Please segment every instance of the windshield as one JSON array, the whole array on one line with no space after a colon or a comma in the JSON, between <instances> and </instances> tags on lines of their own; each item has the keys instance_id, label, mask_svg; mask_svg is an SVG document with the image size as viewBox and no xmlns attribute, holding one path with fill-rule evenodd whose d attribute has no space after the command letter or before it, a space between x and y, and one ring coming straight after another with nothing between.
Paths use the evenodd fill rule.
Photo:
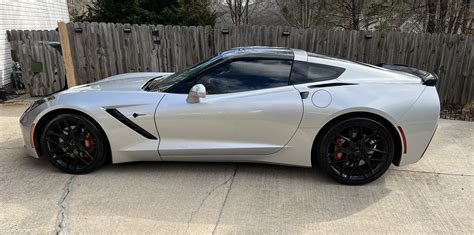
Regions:
<instances>
[{"instance_id":1,"label":"windshield","mask_svg":"<svg viewBox=\"0 0 474 235\"><path fill-rule=\"evenodd\" d=\"M164 91L169 88L176 84L197 73L203 69L217 61L222 57L220 56L217 56L210 58L199 63L193 66L164 78L160 79L154 78L156 79L151 80L148 84L144 89L148 91Z\"/></svg>"}]
</instances>

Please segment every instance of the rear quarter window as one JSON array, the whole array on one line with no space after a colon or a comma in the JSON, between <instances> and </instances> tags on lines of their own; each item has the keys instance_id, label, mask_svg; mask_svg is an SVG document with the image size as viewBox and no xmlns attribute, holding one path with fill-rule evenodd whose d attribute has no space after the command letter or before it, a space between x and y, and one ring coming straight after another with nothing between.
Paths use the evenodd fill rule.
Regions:
<instances>
[{"instance_id":1,"label":"rear quarter window","mask_svg":"<svg viewBox=\"0 0 474 235\"><path fill-rule=\"evenodd\" d=\"M332 66L321 64L304 62L298 61L294 61L293 67L290 79L290 84L298 84L318 82L323 81L335 79L339 77L346 69L343 68Z\"/></svg>"}]
</instances>

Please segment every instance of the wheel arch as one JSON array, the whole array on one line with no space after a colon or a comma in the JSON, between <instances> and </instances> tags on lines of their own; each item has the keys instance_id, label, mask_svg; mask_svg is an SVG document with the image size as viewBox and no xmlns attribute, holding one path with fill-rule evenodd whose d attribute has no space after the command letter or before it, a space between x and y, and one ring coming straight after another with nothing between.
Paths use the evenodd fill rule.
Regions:
<instances>
[{"instance_id":1,"label":"wheel arch","mask_svg":"<svg viewBox=\"0 0 474 235\"><path fill-rule=\"evenodd\" d=\"M108 153L107 157L110 162L111 155L110 157L111 152L110 145L109 141L105 132L101 125L93 118L89 115L81 111L75 109L69 108L60 108L49 111L42 116L40 118L37 122L33 134L33 138L35 149L39 157L43 156L43 151L40 142L41 135L42 131L47 123L53 118L58 115L63 114L74 114L79 115L85 118L94 124L101 132L105 138L106 145Z\"/></svg>"},{"instance_id":2,"label":"wheel arch","mask_svg":"<svg viewBox=\"0 0 474 235\"><path fill-rule=\"evenodd\" d=\"M397 166L399 165L401 160L402 154L402 142L400 134L395 125L390 122L389 120L378 114L372 113L370 112L359 111L353 112L345 113L335 117L325 124L318 132L313 142L311 153L311 161L313 166L317 165L317 159L316 152L317 144L320 140L325 132L331 127L337 123L343 120L348 118L359 117L363 117L372 119L377 121L381 123L388 128L390 132L394 138L395 142L395 155L392 163Z\"/></svg>"}]
</instances>

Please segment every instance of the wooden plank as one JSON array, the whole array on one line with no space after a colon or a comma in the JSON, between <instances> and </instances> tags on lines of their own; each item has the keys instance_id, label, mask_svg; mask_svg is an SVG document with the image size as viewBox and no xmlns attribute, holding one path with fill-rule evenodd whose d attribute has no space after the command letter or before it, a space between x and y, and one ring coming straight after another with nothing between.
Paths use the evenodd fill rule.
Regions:
<instances>
[{"instance_id":1,"label":"wooden plank","mask_svg":"<svg viewBox=\"0 0 474 235\"><path fill-rule=\"evenodd\" d=\"M77 85L77 82L75 77L74 64L72 56L69 38L69 34L65 22L60 22L58 23L59 35L60 33L61 48L66 71L66 77L67 85L68 87L72 87Z\"/></svg>"}]
</instances>

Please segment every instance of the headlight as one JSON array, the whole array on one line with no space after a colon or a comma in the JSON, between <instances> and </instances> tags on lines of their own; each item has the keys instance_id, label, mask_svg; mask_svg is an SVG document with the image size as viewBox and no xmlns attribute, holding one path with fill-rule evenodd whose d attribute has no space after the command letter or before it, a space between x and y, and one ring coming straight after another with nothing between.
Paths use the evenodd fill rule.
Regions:
<instances>
[{"instance_id":1,"label":"headlight","mask_svg":"<svg viewBox=\"0 0 474 235\"><path fill-rule=\"evenodd\" d=\"M31 111L32 110L39 106L47 101L50 101L56 98L55 97L54 95L52 96L50 96L46 98L40 99L36 101L33 103L32 104L25 112Z\"/></svg>"},{"instance_id":2,"label":"headlight","mask_svg":"<svg viewBox=\"0 0 474 235\"><path fill-rule=\"evenodd\" d=\"M29 112L42 104L46 102L46 99L39 99L30 105L25 111L20 118L20 124L21 122L24 126L28 120L27 117L28 112Z\"/></svg>"},{"instance_id":3,"label":"headlight","mask_svg":"<svg viewBox=\"0 0 474 235\"><path fill-rule=\"evenodd\" d=\"M38 100L33 103L32 104L25 112L28 112L34 109L42 104L46 102L46 99L40 99Z\"/></svg>"},{"instance_id":4,"label":"headlight","mask_svg":"<svg viewBox=\"0 0 474 235\"><path fill-rule=\"evenodd\" d=\"M20 118L20 122L23 124L25 124L27 121L27 113L33 110L39 106L47 101L49 101L55 99L55 96L49 96L49 97L41 99L38 100L32 103L25 111Z\"/></svg>"}]
</instances>

